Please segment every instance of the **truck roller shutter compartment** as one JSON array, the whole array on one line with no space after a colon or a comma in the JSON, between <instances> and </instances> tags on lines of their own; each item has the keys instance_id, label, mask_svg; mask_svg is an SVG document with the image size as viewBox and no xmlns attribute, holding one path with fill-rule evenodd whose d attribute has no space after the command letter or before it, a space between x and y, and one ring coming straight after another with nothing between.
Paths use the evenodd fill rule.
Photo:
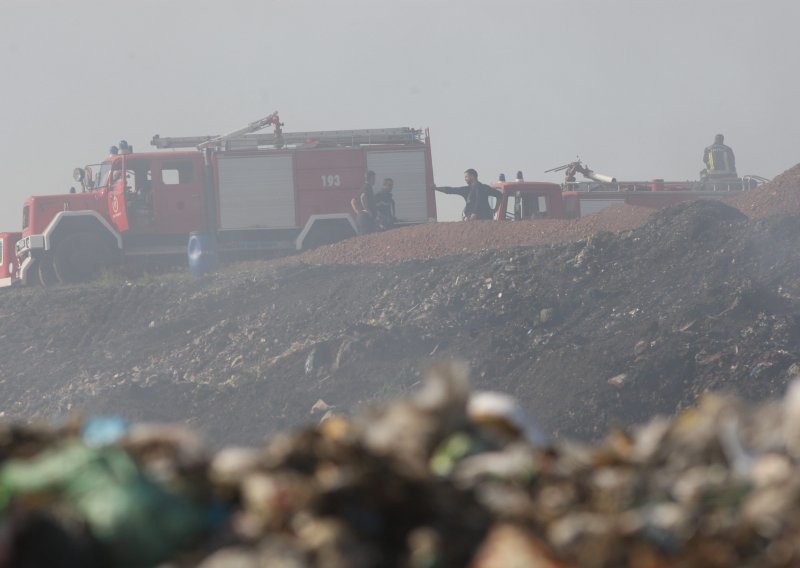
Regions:
<instances>
[{"instance_id":1,"label":"truck roller shutter compartment","mask_svg":"<svg viewBox=\"0 0 800 568\"><path fill-rule=\"evenodd\" d=\"M391 151L373 150L367 152L367 168L376 173L375 192L380 191L383 178L390 177L394 182L394 188L392 193L396 206L396 215L399 220L414 222L426 222L429 216L427 206L426 165L424 149L419 149L400 151Z\"/></svg>"},{"instance_id":2,"label":"truck roller shutter compartment","mask_svg":"<svg viewBox=\"0 0 800 568\"><path fill-rule=\"evenodd\" d=\"M293 160L292 155L275 155L271 156L220 156L218 162L219 174L220 228L224 230L229 229L286 228L295 227L295 202Z\"/></svg>"}]
</instances>

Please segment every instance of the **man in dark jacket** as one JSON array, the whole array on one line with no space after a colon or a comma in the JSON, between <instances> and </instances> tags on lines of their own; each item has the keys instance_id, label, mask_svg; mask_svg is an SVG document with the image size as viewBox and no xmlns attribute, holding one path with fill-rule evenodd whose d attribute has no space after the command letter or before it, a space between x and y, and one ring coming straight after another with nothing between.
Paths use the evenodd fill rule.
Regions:
<instances>
[{"instance_id":1,"label":"man in dark jacket","mask_svg":"<svg viewBox=\"0 0 800 568\"><path fill-rule=\"evenodd\" d=\"M716 134L714 144L705 148L704 153L703 160L706 167L704 171L704 177L715 178L737 178L735 163L735 159L733 151L730 147L724 144L724 138L722 134Z\"/></svg>"},{"instance_id":2,"label":"man in dark jacket","mask_svg":"<svg viewBox=\"0 0 800 568\"><path fill-rule=\"evenodd\" d=\"M499 200L502 195L500 191L478 181L478 175L475 169L469 169L464 172L464 178L467 184L466 186L458 187L438 187L434 186L434 190L447 194L452 194L461 195L465 200L465 206L463 212L463 218L466 220L492 220L494 211L489 202L489 197L492 196Z\"/></svg>"},{"instance_id":3,"label":"man in dark jacket","mask_svg":"<svg viewBox=\"0 0 800 568\"><path fill-rule=\"evenodd\" d=\"M358 232L361 235L374 232L376 228L375 221L375 197L374 192L375 172L370 170L365 173L365 182L358 197L351 200L351 206L356 216L356 221Z\"/></svg>"},{"instance_id":4,"label":"man in dark jacket","mask_svg":"<svg viewBox=\"0 0 800 568\"><path fill-rule=\"evenodd\" d=\"M378 230L386 230L392 228L396 220L396 206L392 194L393 187L394 183L392 178L386 177L383 181L381 190L375 193L375 219Z\"/></svg>"}]
</instances>

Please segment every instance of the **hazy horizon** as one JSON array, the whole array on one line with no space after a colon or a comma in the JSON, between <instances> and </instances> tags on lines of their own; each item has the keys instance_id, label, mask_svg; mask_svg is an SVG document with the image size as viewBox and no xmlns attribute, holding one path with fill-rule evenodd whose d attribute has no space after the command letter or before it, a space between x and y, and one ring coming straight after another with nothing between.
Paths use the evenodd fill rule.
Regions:
<instances>
[{"instance_id":1,"label":"hazy horizon","mask_svg":"<svg viewBox=\"0 0 800 568\"><path fill-rule=\"evenodd\" d=\"M430 128L435 179L438 185L461 185L464 168L476 168L485 182L523 169L526 178L560 182L561 175L543 173L578 156L594 170L624 179L697 179L703 150L721 132L735 151L739 173L773 177L800 162L794 146L800 126L792 112L800 99L800 79L783 69L799 53L795 30L800 4L791 1L711 0L701 2L646 0L487 2L345 0L331 4L306 0L209 2L181 0L122 3L5 0L0 21L0 62L7 78L0 115L6 134L0 142L7 179L0 208L0 231L19 230L21 205L28 195L64 193L73 185L72 168L103 160L109 147L124 137L139 151L149 150L151 137L211 134L233 130L278 109L287 131L394 127ZM459 197L439 196L440 219L456 219L464 202Z\"/></svg>"}]
</instances>

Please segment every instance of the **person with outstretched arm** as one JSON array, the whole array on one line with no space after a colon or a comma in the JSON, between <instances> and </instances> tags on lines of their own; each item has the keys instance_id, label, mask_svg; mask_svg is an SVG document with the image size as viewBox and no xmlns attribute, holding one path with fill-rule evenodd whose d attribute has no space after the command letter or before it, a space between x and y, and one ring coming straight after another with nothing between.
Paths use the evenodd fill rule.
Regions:
<instances>
[{"instance_id":1,"label":"person with outstretched arm","mask_svg":"<svg viewBox=\"0 0 800 568\"><path fill-rule=\"evenodd\" d=\"M499 200L502 195L500 191L478 181L478 174L475 169L469 168L464 173L464 178L467 185L459 187L440 187L434 186L434 190L447 194L452 194L461 195L465 200L465 206L463 212L463 216L464 220L493 220L494 209L489 202L489 197L492 196Z\"/></svg>"}]
</instances>

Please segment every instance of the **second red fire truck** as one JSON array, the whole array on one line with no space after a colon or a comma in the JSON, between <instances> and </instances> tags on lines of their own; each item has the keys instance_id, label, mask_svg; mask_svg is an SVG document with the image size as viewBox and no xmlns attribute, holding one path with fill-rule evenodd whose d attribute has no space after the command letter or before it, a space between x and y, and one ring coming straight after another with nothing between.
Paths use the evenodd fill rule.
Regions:
<instances>
[{"instance_id":1,"label":"second red fire truck","mask_svg":"<svg viewBox=\"0 0 800 568\"><path fill-rule=\"evenodd\" d=\"M614 177L597 174L579 162L573 162L548 171L565 171L565 181L561 184L523 180L522 172L518 172L515 180L507 181L502 173L499 181L491 185L503 193L495 210L495 220L575 219L597 212L610 205L626 204L650 208L661 208L681 202L700 199L722 199L740 194L745 191L759 186L768 180L760 176L750 176L692 181L667 181L660 179L645 181L618 181ZM577 181L574 173L581 173L587 181Z\"/></svg>"}]
</instances>

